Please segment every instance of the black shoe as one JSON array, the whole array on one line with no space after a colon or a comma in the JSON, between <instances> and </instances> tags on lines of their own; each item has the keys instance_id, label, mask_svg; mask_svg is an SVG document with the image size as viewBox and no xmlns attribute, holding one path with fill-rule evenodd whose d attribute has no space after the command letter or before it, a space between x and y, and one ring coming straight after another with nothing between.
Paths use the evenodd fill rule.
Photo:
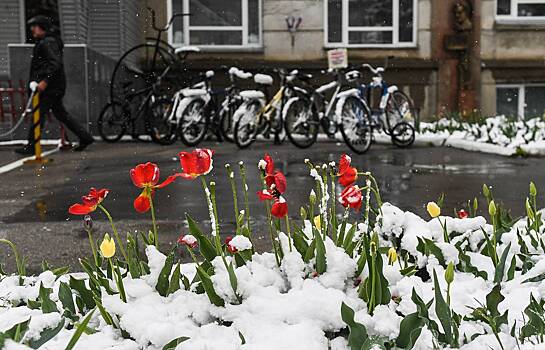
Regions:
<instances>
[{"instance_id":1,"label":"black shoe","mask_svg":"<svg viewBox=\"0 0 545 350\"><path fill-rule=\"evenodd\" d=\"M14 152L18 154L27 156L34 155L34 149L33 147L25 146L14 150Z\"/></svg>"},{"instance_id":2,"label":"black shoe","mask_svg":"<svg viewBox=\"0 0 545 350\"><path fill-rule=\"evenodd\" d=\"M85 141L81 140L80 141L77 146L73 147L73 151L77 152L81 152L82 151L88 146L94 142L94 140L89 140Z\"/></svg>"}]
</instances>

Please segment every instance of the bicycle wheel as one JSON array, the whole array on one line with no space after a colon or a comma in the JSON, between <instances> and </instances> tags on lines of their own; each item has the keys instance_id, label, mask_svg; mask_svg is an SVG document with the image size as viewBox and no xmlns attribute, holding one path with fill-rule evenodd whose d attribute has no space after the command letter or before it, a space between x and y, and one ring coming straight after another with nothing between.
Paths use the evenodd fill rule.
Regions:
<instances>
[{"instance_id":1,"label":"bicycle wheel","mask_svg":"<svg viewBox=\"0 0 545 350\"><path fill-rule=\"evenodd\" d=\"M128 127L129 119L127 113L126 113L122 104L118 102L110 102L104 106L104 107L100 113L97 123L100 136L106 142L113 143L119 141L126 132Z\"/></svg>"},{"instance_id":2,"label":"bicycle wheel","mask_svg":"<svg viewBox=\"0 0 545 350\"><path fill-rule=\"evenodd\" d=\"M240 108L236 110L235 117L234 138L235 142L239 148L246 148L254 142L260 129L260 126L258 122L259 114L263 106L261 100L254 99L242 104Z\"/></svg>"},{"instance_id":3,"label":"bicycle wheel","mask_svg":"<svg viewBox=\"0 0 545 350\"><path fill-rule=\"evenodd\" d=\"M401 148L405 148L410 146L414 143L415 139L415 129L408 123L404 122L400 122L393 127L391 131L391 136L393 144Z\"/></svg>"},{"instance_id":4,"label":"bicycle wheel","mask_svg":"<svg viewBox=\"0 0 545 350\"><path fill-rule=\"evenodd\" d=\"M228 104L228 106L223 107L220 112L220 131L222 136L224 140L226 140L230 142L234 142L234 115L237 109L240 105L240 102L233 102Z\"/></svg>"},{"instance_id":5,"label":"bicycle wheel","mask_svg":"<svg viewBox=\"0 0 545 350\"><path fill-rule=\"evenodd\" d=\"M147 128L152 140L156 143L163 145L171 145L177 140L177 127L176 122L171 120L173 105L173 100L166 98L158 98L150 107L147 117Z\"/></svg>"},{"instance_id":6,"label":"bicycle wheel","mask_svg":"<svg viewBox=\"0 0 545 350\"><path fill-rule=\"evenodd\" d=\"M163 80L161 86L165 93L171 92L176 87L171 84L166 82L172 82L174 78L180 71L178 62L175 56L167 49L160 46L156 49L155 44L151 43L136 45L123 54L116 64L111 77L110 84L110 100L115 101L122 100L128 93L132 93L149 87L155 83L166 67L171 67L167 75ZM178 81L180 80L178 75Z\"/></svg>"},{"instance_id":7,"label":"bicycle wheel","mask_svg":"<svg viewBox=\"0 0 545 350\"><path fill-rule=\"evenodd\" d=\"M206 103L204 99L200 98L196 98L189 102L183 110L179 124L178 131L180 138L185 145L189 147L193 147L202 141L206 134L208 127L208 116L206 112Z\"/></svg>"},{"instance_id":8,"label":"bicycle wheel","mask_svg":"<svg viewBox=\"0 0 545 350\"><path fill-rule=\"evenodd\" d=\"M305 98L299 97L294 97L286 103L284 114L285 118L285 131L290 141L296 146L300 148L307 148L316 142L317 137L320 125L317 114L313 110L311 101Z\"/></svg>"},{"instance_id":9,"label":"bicycle wheel","mask_svg":"<svg viewBox=\"0 0 545 350\"><path fill-rule=\"evenodd\" d=\"M348 96L345 101L342 108L341 124L340 127L341 133L345 142L351 150L359 154L365 153L370 148L372 137L372 127L371 129L368 110L360 99L354 96Z\"/></svg>"}]
</instances>

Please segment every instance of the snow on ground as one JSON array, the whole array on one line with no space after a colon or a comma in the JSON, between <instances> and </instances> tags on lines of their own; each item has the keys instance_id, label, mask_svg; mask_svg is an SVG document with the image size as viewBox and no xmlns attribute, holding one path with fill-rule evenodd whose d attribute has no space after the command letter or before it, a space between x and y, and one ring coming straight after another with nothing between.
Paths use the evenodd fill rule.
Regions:
<instances>
[{"instance_id":1,"label":"snow on ground","mask_svg":"<svg viewBox=\"0 0 545 350\"><path fill-rule=\"evenodd\" d=\"M98 311L94 313L88 327L94 331L82 336L75 349L160 349L171 340L183 336L190 338L174 348L179 350L282 349L314 350L325 349L347 350L346 325L341 317L341 303L345 303L355 311L355 321L365 326L370 336L393 340L399 337L401 320L418 309L411 297L413 289L426 304L435 297L433 280L417 275L402 275L403 263L399 260L390 266L385 255L380 255L383 259L384 272L392 298L388 304L376 306L373 315L369 314L366 302L358 296L358 279L369 275L368 266L357 276L358 257L351 257L327 237L325 241L327 270L324 274L315 274L313 258L307 264L296 250L287 252L279 268L272 253L254 254L252 260L235 269L238 282L237 292L243 300L238 303L230 284L227 269L219 256L212 262L216 273L211 277L215 290L225 302L225 307L214 306L205 294L182 288L164 298L154 290L167 257L149 245L146 250L150 273L138 279L123 278L128 302L123 302L117 294L108 295L103 288L102 305L116 319L120 330L108 325ZM452 310L463 317L471 314L473 309L486 304L487 296L494 286L494 266L490 258L480 253L485 234L491 233L492 227L483 217L461 219L444 217L428 220L385 203L377 228L381 247L390 247L393 240L400 240L401 248L415 258L416 264L431 275L436 271L442 295L446 296L445 265L433 254L425 255L418 247L418 239L427 238L435 242L446 262L460 263L458 246L463 245L474 267L487 273L487 278L478 277L473 273L456 270L452 287ZM52 289L51 299L59 310L63 310L59 295L59 285L70 278L84 279L86 275L79 273L57 277L49 270L37 276L24 278L20 287L18 276L5 276L0 279L0 331L6 331L15 325L30 318L29 329L22 341L37 338L44 329L56 326L63 318L59 312L43 313L28 302L38 298L40 285ZM518 268L511 280L504 278L500 285L504 299L498 306L499 313L508 312L508 323L501 327L500 338L505 349L514 349L519 341L516 336L528 320L524 313L532 295L539 301L545 293L545 280L525 281L531 277L538 277L545 272L544 251L534 247L536 264L523 274ZM462 349L500 349L499 343L486 323L462 318L460 326L459 342ZM498 250L499 255L511 244L507 257L507 262L522 251L517 234L526 230L526 217L503 234ZM64 329L39 349L64 349L75 329ZM433 349L437 337L425 326L414 349ZM195 275L195 264L181 265L182 274L192 280ZM448 232L456 238L449 243L443 241L443 232L439 219L446 223ZM3 349L30 349L8 339ZM434 307L430 306L430 319L440 322ZM245 239L238 239L237 247L248 246ZM280 239L286 249L287 236L281 233ZM527 342L520 349L536 349ZM522 267L519 259L515 258L518 267Z\"/></svg>"}]
</instances>

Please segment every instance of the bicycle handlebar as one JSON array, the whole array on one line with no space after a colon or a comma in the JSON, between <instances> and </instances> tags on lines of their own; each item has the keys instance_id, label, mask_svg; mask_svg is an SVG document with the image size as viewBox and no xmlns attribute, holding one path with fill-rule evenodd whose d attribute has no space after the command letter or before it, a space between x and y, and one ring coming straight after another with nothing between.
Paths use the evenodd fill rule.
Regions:
<instances>
[{"instance_id":1,"label":"bicycle handlebar","mask_svg":"<svg viewBox=\"0 0 545 350\"><path fill-rule=\"evenodd\" d=\"M161 28L157 27L156 22L156 14L154 9L150 7L147 7L147 9L150 13L152 18L152 26L154 30L161 32L163 32L167 31L170 27L173 21L176 17L186 16L190 16L192 14L186 13L176 13L172 15L172 16L165 27Z\"/></svg>"}]
</instances>

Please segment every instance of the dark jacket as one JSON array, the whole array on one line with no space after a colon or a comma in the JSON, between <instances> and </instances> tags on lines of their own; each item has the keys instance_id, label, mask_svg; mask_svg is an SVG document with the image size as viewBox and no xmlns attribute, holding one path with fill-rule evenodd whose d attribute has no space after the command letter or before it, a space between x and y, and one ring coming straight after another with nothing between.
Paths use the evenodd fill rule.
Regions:
<instances>
[{"instance_id":1,"label":"dark jacket","mask_svg":"<svg viewBox=\"0 0 545 350\"><path fill-rule=\"evenodd\" d=\"M48 33L45 37L39 40L34 46L31 64L29 81L34 81L39 82L43 80L47 82L48 86L44 93L48 95L63 95L66 88L66 80L63 62L63 49L64 45L60 37Z\"/></svg>"}]
</instances>

